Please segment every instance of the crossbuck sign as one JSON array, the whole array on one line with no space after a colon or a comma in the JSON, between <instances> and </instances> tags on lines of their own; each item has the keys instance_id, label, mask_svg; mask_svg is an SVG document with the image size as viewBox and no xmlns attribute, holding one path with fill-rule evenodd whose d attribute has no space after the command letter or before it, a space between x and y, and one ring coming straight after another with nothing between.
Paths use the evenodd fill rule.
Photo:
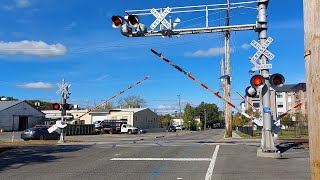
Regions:
<instances>
[{"instance_id":1,"label":"crossbuck sign","mask_svg":"<svg viewBox=\"0 0 320 180\"><path fill-rule=\"evenodd\" d=\"M253 40L250 44L255 48L257 49L257 51L254 55L250 60L254 66L251 70L252 71L254 71L264 69L271 69L272 67L272 65L270 64L266 64L266 62L261 62L261 64L258 64L256 61L263 55L264 55L270 60L271 60L276 56L269 51L267 49L272 42L273 40L273 38L269 37L264 44L260 45L257 41Z\"/></svg>"},{"instance_id":2,"label":"crossbuck sign","mask_svg":"<svg viewBox=\"0 0 320 180\"><path fill-rule=\"evenodd\" d=\"M156 12L158 11L154 8L150 10L152 11L150 11L156 18L156 19L150 26L150 27L153 31L159 23L163 24L167 29L171 29L171 24L164 18L171 12L171 8L169 7L167 7L162 13Z\"/></svg>"},{"instance_id":3,"label":"crossbuck sign","mask_svg":"<svg viewBox=\"0 0 320 180\"><path fill-rule=\"evenodd\" d=\"M69 92L69 90L68 89L72 86L65 82L61 83L63 84L58 83L56 84L59 88L60 89L56 92L57 94L61 93L68 94Z\"/></svg>"}]
</instances>

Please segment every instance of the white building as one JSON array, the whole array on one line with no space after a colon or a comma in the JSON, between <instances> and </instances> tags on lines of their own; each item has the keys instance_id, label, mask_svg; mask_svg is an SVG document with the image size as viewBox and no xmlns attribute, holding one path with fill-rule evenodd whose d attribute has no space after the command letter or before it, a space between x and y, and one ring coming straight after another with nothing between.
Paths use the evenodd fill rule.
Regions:
<instances>
[{"instance_id":1,"label":"white building","mask_svg":"<svg viewBox=\"0 0 320 180\"><path fill-rule=\"evenodd\" d=\"M118 109L104 110L100 109L94 110L88 114L92 115L91 116L91 123L94 123L95 121L104 120L122 120L127 121L127 124L137 127L143 128L146 129L155 128L159 128L160 126L159 122L158 115L152 111L148 108L130 108L128 109Z\"/></svg>"},{"instance_id":2,"label":"white building","mask_svg":"<svg viewBox=\"0 0 320 180\"><path fill-rule=\"evenodd\" d=\"M91 115L89 115L88 110L67 110L66 112L66 116L69 117L66 119L69 124L91 124ZM54 124L56 120L61 119L61 111L57 110L43 110L42 112L44 113L46 118L49 119L53 120L51 121L46 120L46 123L47 125Z\"/></svg>"},{"instance_id":3,"label":"white building","mask_svg":"<svg viewBox=\"0 0 320 180\"><path fill-rule=\"evenodd\" d=\"M4 131L22 131L28 128L33 127L38 124L41 124L43 120L45 117L44 113L43 113L34 107L28 104L27 102L23 101L0 101L0 128Z\"/></svg>"}]
</instances>

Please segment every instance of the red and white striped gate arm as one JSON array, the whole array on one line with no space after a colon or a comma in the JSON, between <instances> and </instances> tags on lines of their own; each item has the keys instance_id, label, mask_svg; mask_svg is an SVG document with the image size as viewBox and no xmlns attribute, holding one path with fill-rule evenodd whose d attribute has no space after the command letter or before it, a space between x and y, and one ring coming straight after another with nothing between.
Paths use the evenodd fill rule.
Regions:
<instances>
[{"instance_id":1,"label":"red and white striped gate arm","mask_svg":"<svg viewBox=\"0 0 320 180\"><path fill-rule=\"evenodd\" d=\"M224 101L230 106L235 109L246 117L249 118L253 118L247 114L241 111L241 109L237 108L235 105L228 101L220 95L219 96L219 92L216 92L214 91L206 85L204 84L200 81L191 75L191 73L188 73L178 66L168 59L162 56L162 53L159 53L152 49L151 50L152 54L153 53L169 64L182 73L201 86L215 95L215 96Z\"/></svg>"},{"instance_id":2,"label":"red and white striped gate arm","mask_svg":"<svg viewBox=\"0 0 320 180\"><path fill-rule=\"evenodd\" d=\"M289 114L292 110L293 109L295 109L299 107L308 100L306 99L303 100L299 102L301 103L296 104L295 106L291 108L287 111L279 116L277 119L278 122L281 118L282 118Z\"/></svg>"},{"instance_id":3,"label":"red and white striped gate arm","mask_svg":"<svg viewBox=\"0 0 320 180\"><path fill-rule=\"evenodd\" d=\"M239 92L235 92L246 102L256 111L258 111L258 109L253 106L250 102L246 100L244 96L242 96Z\"/></svg>"},{"instance_id":4,"label":"red and white striped gate arm","mask_svg":"<svg viewBox=\"0 0 320 180\"><path fill-rule=\"evenodd\" d=\"M137 85L141 83L149 78L150 78L150 76L146 76L143 80L137 82L126 89L119 92L119 93L104 101L98 105L91 109L87 112L78 117L78 119L79 119L85 115L89 113L95 109L106 103L120 95L132 88Z\"/></svg>"}]
</instances>

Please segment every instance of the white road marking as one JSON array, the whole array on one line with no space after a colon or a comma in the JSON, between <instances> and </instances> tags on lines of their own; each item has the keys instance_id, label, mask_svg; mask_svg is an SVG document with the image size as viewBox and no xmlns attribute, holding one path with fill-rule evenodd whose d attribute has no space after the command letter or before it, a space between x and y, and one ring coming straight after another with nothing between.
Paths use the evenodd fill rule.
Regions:
<instances>
[{"instance_id":1,"label":"white road marking","mask_svg":"<svg viewBox=\"0 0 320 180\"><path fill-rule=\"evenodd\" d=\"M205 180L211 180L213 171L214 169L215 163L216 161L219 148L219 145L217 145L214 152L209 166L206 174Z\"/></svg>"},{"instance_id":2,"label":"white road marking","mask_svg":"<svg viewBox=\"0 0 320 180\"><path fill-rule=\"evenodd\" d=\"M211 161L211 159L209 158L113 158L109 160L116 161Z\"/></svg>"}]
</instances>

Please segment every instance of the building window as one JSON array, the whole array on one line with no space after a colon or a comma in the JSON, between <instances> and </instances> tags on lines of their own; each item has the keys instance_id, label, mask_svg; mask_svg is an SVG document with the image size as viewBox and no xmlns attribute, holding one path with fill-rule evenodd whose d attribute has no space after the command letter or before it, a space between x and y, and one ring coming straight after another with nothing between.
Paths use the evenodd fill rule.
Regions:
<instances>
[{"instance_id":1,"label":"building window","mask_svg":"<svg viewBox=\"0 0 320 180\"><path fill-rule=\"evenodd\" d=\"M257 108L261 107L260 106L260 103L258 102L253 102L253 106Z\"/></svg>"},{"instance_id":2,"label":"building window","mask_svg":"<svg viewBox=\"0 0 320 180\"><path fill-rule=\"evenodd\" d=\"M277 98L283 98L283 96L281 92L276 92Z\"/></svg>"},{"instance_id":3,"label":"building window","mask_svg":"<svg viewBox=\"0 0 320 180\"><path fill-rule=\"evenodd\" d=\"M277 102L277 107L279 108L283 108L283 102Z\"/></svg>"}]
</instances>

